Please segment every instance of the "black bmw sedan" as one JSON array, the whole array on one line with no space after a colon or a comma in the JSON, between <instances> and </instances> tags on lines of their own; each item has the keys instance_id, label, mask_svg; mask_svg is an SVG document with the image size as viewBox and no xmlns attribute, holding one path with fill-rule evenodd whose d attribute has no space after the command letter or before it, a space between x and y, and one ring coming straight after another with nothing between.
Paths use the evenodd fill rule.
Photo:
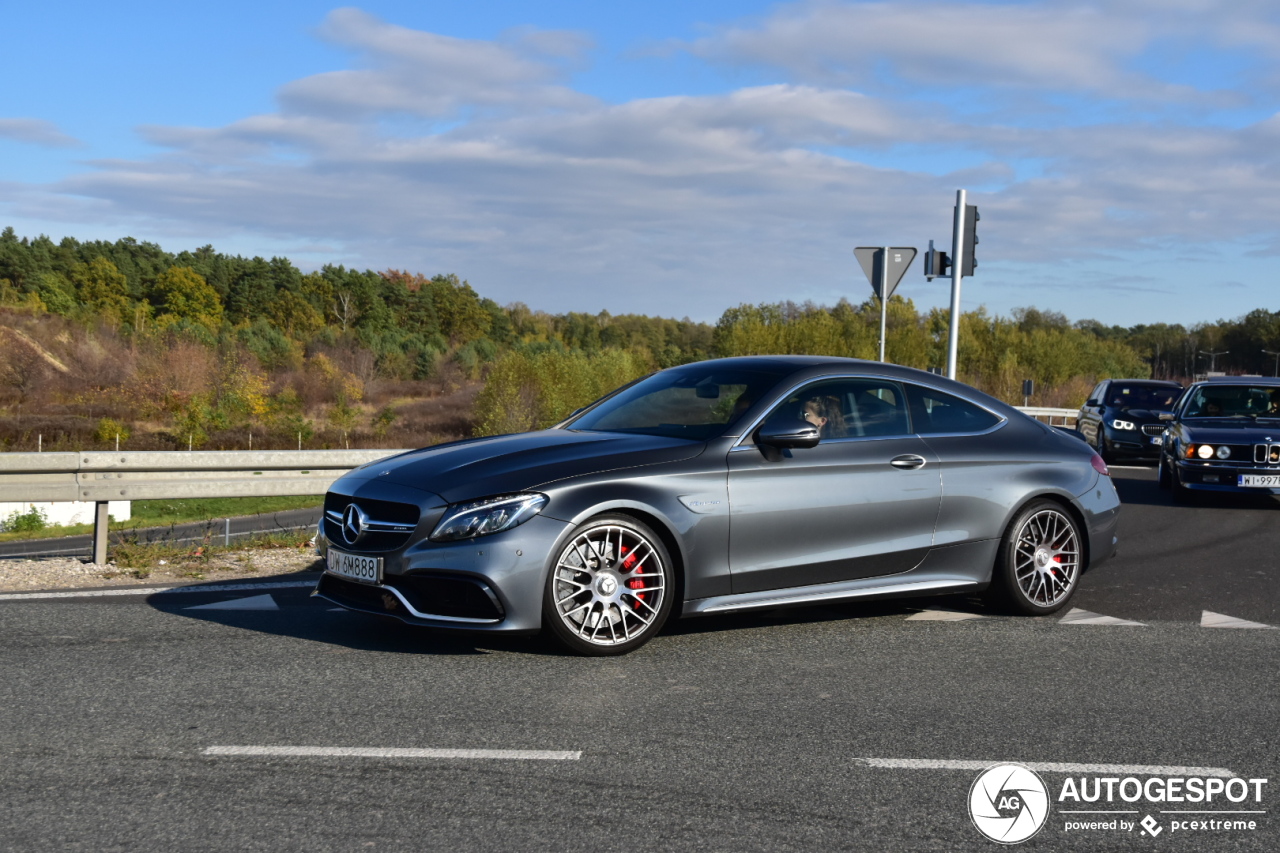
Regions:
<instances>
[{"instance_id":1,"label":"black bmw sedan","mask_svg":"<svg viewBox=\"0 0 1280 853\"><path fill-rule=\"evenodd\" d=\"M495 632L548 632L571 651L591 655L623 654L650 640L669 618L820 602L984 590L1017 614L1047 614L1066 605L1086 568L1113 554L1119 501L1103 461L1087 446L968 386L916 370L873 362L821 357L750 357L701 362L657 372L619 389L548 430L467 440L413 451L358 468L336 481L327 496L318 540L328 565L314 593L349 609L384 614L421 626Z\"/></svg>"},{"instance_id":2,"label":"black bmw sedan","mask_svg":"<svg viewBox=\"0 0 1280 853\"><path fill-rule=\"evenodd\" d=\"M1152 380L1110 379L1099 383L1077 415L1077 429L1108 463L1124 460L1157 460L1160 450L1160 438L1166 426L1159 418L1160 413L1171 410L1184 389L1178 382Z\"/></svg>"},{"instance_id":3,"label":"black bmw sedan","mask_svg":"<svg viewBox=\"0 0 1280 853\"><path fill-rule=\"evenodd\" d=\"M1175 500L1185 501L1196 495L1210 496L1214 493L1263 494L1280 494L1280 379L1251 377L1215 377L1191 386L1167 420L1158 478L1160 487L1172 489Z\"/></svg>"}]
</instances>

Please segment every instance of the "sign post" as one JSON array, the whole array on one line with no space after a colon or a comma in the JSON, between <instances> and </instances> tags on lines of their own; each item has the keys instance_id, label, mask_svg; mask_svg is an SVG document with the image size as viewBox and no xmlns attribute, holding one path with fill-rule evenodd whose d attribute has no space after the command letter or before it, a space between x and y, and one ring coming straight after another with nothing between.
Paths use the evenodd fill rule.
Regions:
<instances>
[{"instance_id":1,"label":"sign post","mask_svg":"<svg viewBox=\"0 0 1280 853\"><path fill-rule=\"evenodd\" d=\"M892 295L917 253L915 247L857 247L854 252L875 293L879 299L881 311L880 327L879 360L884 363L887 319L887 301Z\"/></svg>"}]
</instances>

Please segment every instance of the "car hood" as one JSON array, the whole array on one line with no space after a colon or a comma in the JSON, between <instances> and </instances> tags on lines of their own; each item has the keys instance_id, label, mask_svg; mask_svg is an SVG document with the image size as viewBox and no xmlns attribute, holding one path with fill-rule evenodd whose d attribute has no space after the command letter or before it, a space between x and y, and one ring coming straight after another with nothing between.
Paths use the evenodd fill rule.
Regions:
<instances>
[{"instance_id":1,"label":"car hood","mask_svg":"<svg viewBox=\"0 0 1280 853\"><path fill-rule=\"evenodd\" d=\"M475 439L416 450L367 465L348 474L434 493L450 503L494 495L534 489L550 482L604 471L683 460L700 454L706 446L704 442L653 436L551 429L543 431Z\"/></svg>"},{"instance_id":2,"label":"car hood","mask_svg":"<svg viewBox=\"0 0 1280 853\"><path fill-rule=\"evenodd\" d=\"M1251 419L1216 419L1201 423L1182 421L1183 435L1189 441L1211 444L1247 444L1280 441L1280 420L1255 421Z\"/></svg>"},{"instance_id":3,"label":"car hood","mask_svg":"<svg viewBox=\"0 0 1280 853\"><path fill-rule=\"evenodd\" d=\"M1140 422L1154 422L1159 420L1157 411L1144 408L1124 408L1116 407L1111 410L1114 416L1121 417L1128 420Z\"/></svg>"}]
</instances>

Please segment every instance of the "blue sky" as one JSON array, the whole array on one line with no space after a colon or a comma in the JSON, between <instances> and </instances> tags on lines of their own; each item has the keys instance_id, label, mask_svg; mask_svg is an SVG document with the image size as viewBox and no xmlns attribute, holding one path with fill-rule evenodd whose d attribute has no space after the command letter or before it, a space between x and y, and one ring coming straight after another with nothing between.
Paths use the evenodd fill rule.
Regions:
<instances>
[{"instance_id":1,"label":"blue sky","mask_svg":"<svg viewBox=\"0 0 1280 853\"><path fill-rule=\"evenodd\" d=\"M710 320L739 302L863 300L870 292L851 251L858 245L947 246L955 190L964 187L982 212L978 275L965 281L964 304L1003 313L1025 304L1110 323L1201 322L1280 306L1272 270L1280 253L1280 7L1269 0L1099 0L1095 2L721 2L370 2L348 8L320 2L184 4L146 2L21 4L2 0L7 43L0 66L0 223L29 236L148 239L174 251L210 243L234 254L287 255L306 268L328 263L460 274L488 297L553 311L639 312ZM925 282L917 262L897 291L925 307L948 303L946 281Z\"/></svg>"}]
</instances>

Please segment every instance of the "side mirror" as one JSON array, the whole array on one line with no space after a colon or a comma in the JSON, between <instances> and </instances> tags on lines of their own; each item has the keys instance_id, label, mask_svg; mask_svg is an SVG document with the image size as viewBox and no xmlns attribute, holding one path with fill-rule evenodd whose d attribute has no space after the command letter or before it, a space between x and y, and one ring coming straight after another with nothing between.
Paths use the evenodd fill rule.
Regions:
<instances>
[{"instance_id":1,"label":"side mirror","mask_svg":"<svg viewBox=\"0 0 1280 853\"><path fill-rule=\"evenodd\" d=\"M780 419L776 422L763 424L756 432L754 438L757 443L777 448L810 448L819 444L820 437L819 429L805 420L797 419Z\"/></svg>"},{"instance_id":2,"label":"side mirror","mask_svg":"<svg viewBox=\"0 0 1280 853\"><path fill-rule=\"evenodd\" d=\"M1098 400L1093 398L1089 398L1085 403L1085 407L1094 407L1098 405Z\"/></svg>"},{"instance_id":3,"label":"side mirror","mask_svg":"<svg viewBox=\"0 0 1280 853\"><path fill-rule=\"evenodd\" d=\"M1175 413L1171 411L1160 411L1156 413L1159 421L1173 421L1175 418Z\"/></svg>"}]
</instances>

